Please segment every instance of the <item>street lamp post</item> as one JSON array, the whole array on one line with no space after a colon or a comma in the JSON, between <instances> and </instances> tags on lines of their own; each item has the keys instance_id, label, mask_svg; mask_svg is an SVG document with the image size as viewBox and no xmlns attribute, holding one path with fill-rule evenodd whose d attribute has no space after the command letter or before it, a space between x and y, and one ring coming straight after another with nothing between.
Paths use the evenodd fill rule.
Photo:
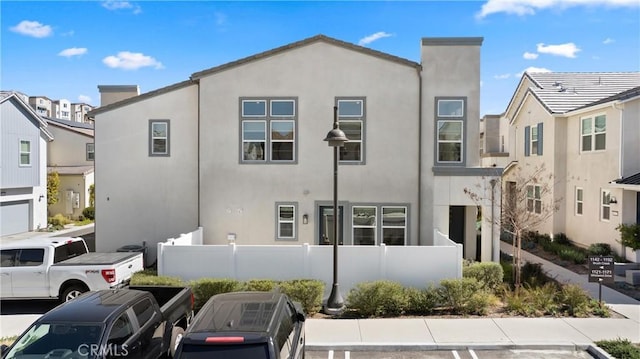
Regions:
<instances>
[{"instance_id":1,"label":"street lamp post","mask_svg":"<svg viewBox=\"0 0 640 359\"><path fill-rule=\"evenodd\" d=\"M325 308L325 313L332 315L340 315L344 309L344 301L339 291L338 276L338 187L338 150L349 140L341 129L340 131L337 114L338 108L334 105L333 129L329 132L324 140L328 142L329 146L333 148L333 167L334 171L333 178L333 278L332 289Z\"/></svg>"}]
</instances>

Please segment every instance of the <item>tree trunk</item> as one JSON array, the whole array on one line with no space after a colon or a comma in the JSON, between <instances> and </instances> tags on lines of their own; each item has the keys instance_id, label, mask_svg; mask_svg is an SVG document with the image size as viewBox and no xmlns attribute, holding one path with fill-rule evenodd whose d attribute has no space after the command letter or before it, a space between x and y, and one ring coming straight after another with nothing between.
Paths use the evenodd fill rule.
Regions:
<instances>
[{"instance_id":1,"label":"tree trunk","mask_svg":"<svg viewBox=\"0 0 640 359\"><path fill-rule=\"evenodd\" d=\"M516 271L515 278L514 283L515 281L515 288L518 292L521 285L521 246L522 242L521 233L520 231L516 231L516 239L517 243L516 254L517 252L515 269Z\"/></svg>"}]
</instances>

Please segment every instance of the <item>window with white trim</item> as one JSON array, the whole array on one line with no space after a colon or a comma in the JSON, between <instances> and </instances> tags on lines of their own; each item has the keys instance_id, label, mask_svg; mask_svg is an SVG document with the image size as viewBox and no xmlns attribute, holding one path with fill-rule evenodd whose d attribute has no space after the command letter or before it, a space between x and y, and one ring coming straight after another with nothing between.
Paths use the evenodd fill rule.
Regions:
<instances>
[{"instance_id":1,"label":"window with white trim","mask_svg":"<svg viewBox=\"0 0 640 359\"><path fill-rule=\"evenodd\" d=\"M533 155L537 155L538 153L538 127L536 126L532 126L531 129L531 139L530 143L531 149L531 154Z\"/></svg>"},{"instance_id":2,"label":"window with white trim","mask_svg":"<svg viewBox=\"0 0 640 359\"><path fill-rule=\"evenodd\" d=\"M31 164L31 141L27 140L20 140L19 157L19 166L30 166Z\"/></svg>"},{"instance_id":3,"label":"window with white trim","mask_svg":"<svg viewBox=\"0 0 640 359\"><path fill-rule=\"evenodd\" d=\"M576 186L575 195L575 214L578 215L582 215L583 213L583 188L577 187Z\"/></svg>"},{"instance_id":4,"label":"window with white trim","mask_svg":"<svg viewBox=\"0 0 640 359\"><path fill-rule=\"evenodd\" d=\"M297 119L295 99L244 99L240 99L241 113L241 163L294 163L296 159L296 125Z\"/></svg>"},{"instance_id":5,"label":"window with white trim","mask_svg":"<svg viewBox=\"0 0 640 359\"><path fill-rule=\"evenodd\" d=\"M531 213L541 214L542 209L541 192L541 186L537 185L527 185L527 211Z\"/></svg>"},{"instance_id":6,"label":"window with white trim","mask_svg":"<svg viewBox=\"0 0 640 359\"><path fill-rule=\"evenodd\" d=\"M582 152L605 150L606 148L606 115L597 115L599 116L590 117L581 119L581 148Z\"/></svg>"},{"instance_id":7,"label":"window with white trim","mask_svg":"<svg viewBox=\"0 0 640 359\"><path fill-rule=\"evenodd\" d=\"M337 100L339 126L349 140L339 149L340 153L340 159L341 163L364 163L364 141L365 111L365 98L338 98Z\"/></svg>"},{"instance_id":8,"label":"window with white trim","mask_svg":"<svg viewBox=\"0 0 640 359\"><path fill-rule=\"evenodd\" d=\"M436 111L437 123L436 136L437 140L436 155L436 159L437 163L463 163L464 120L464 99L436 99Z\"/></svg>"},{"instance_id":9,"label":"window with white trim","mask_svg":"<svg viewBox=\"0 0 640 359\"><path fill-rule=\"evenodd\" d=\"M405 245L407 238L407 207L383 206L382 209L382 240L385 245Z\"/></svg>"},{"instance_id":10,"label":"window with white trim","mask_svg":"<svg viewBox=\"0 0 640 359\"><path fill-rule=\"evenodd\" d=\"M611 198L611 194L610 190L606 189L602 189L601 192L601 220L604 221L609 221L610 219L611 209L610 204Z\"/></svg>"},{"instance_id":11,"label":"window with white trim","mask_svg":"<svg viewBox=\"0 0 640 359\"><path fill-rule=\"evenodd\" d=\"M277 204L277 240L296 240L296 204Z\"/></svg>"},{"instance_id":12,"label":"window with white trim","mask_svg":"<svg viewBox=\"0 0 640 359\"><path fill-rule=\"evenodd\" d=\"M354 206L352 209L352 219L353 241L353 245L376 245L377 243L376 239L377 225L377 207L373 206Z\"/></svg>"},{"instance_id":13,"label":"window with white trim","mask_svg":"<svg viewBox=\"0 0 640 359\"><path fill-rule=\"evenodd\" d=\"M86 160L89 161L94 161L95 157L95 148L94 143L87 143L86 146Z\"/></svg>"},{"instance_id":14,"label":"window with white trim","mask_svg":"<svg viewBox=\"0 0 640 359\"><path fill-rule=\"evenodd\" d=\"M149 156L170 156L170 131L169 120L149 120Z\"/></svg>"}]
</instances>

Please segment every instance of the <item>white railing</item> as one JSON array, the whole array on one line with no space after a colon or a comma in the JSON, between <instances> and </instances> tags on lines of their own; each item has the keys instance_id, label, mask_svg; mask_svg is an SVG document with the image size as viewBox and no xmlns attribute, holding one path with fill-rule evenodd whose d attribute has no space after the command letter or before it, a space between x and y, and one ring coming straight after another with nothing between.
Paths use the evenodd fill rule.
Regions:
<instances>
[{"instance_id":1,"label":"white railing","mask_svg":"<svg viewBox=\"0 0 640 359\"><path fill-rule=\"evenodd\" d=\"M230 278L242 281L253 279L272 279L277 280L300 279L317 279L325 282L326 296L331 289L333 256L332 247L306 244L296 245L211 245L191 244L195 241L201 243L203 228L199 228L191 238L174 239L158 244L158 275L178 276L185 280L193 280L201 278ZM399 282L405 286L422 288L432 284L437 285L442 279L462 277L462 246L451 241L443 235L447 240L437 240L438 246L340 246L338 256L339 280L341 291L344 295L358 283L383 279Z\"/></svg>"}]
</instances>

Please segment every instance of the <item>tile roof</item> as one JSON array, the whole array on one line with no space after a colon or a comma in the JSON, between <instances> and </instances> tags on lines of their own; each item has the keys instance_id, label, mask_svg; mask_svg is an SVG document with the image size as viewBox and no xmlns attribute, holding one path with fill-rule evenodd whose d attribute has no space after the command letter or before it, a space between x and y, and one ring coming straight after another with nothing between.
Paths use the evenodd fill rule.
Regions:
<instances>
[{"instance_id":1,"label":"tile roof","mask_svg":"<svg viewBox=\"0 0 640 359\"><path fill-rule=\"evenodd\" d=\"M619 184L636 185L640 185L640 173L639 173L620 179L614 181L614 183Z\"/></svg>"},{"instance_id":2,"label":"tile roof","mask_svg":"<svg viewBox=\"0 0 640 359\"><path fill-rule=\"evenodd\" d=\"M575 73L550 72L546 73L525 73L534 84L529 90L544 104L551 113L560 114L591 105L602 100L640 86L640 72L607 72Z\"/></svg>"}]
</instances>

